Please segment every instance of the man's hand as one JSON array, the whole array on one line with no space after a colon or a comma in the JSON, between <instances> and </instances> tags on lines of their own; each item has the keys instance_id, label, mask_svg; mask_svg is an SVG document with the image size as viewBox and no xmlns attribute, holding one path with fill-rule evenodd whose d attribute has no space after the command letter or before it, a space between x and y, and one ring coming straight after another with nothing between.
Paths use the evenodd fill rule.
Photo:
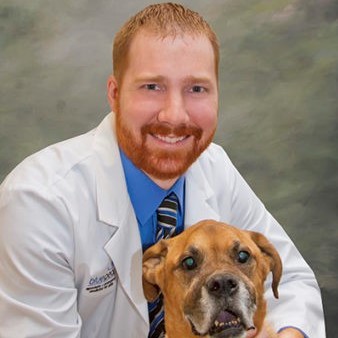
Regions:
<instances>
[{"instance_id":1,"label":"man's hand","mask_svg":"<svg viewBox=\"0 0 338 338\"><path fill-rule=\"evenodd\" d=\"M257 330L255 329L249 330L247 333L247 337L245 338L304 338L304 337L301 332L296 329L291 328L287 328L277 334L272 332L270 328L265 325L259 335L257 335Z\"/></svg>"},{"instance_id":2,"label":"man's hand","mask_svg":"<svg viewBox=\"0 0 338 338\"><path fill-rule=\"evenodd\" d=\"M291 328L287 328L279 333L277 337L280 338L304 338L303 334L298 330L296 329Z\"/></svg>"},{"instance_id":3,"label":"man's hand","mask_svg":"<svg viewBox=\"0 0 338 338\"><path fill-rule=\"evenodd\" d=\"M256 333L257 335L257 330L255 329L251 329L247 331L247 335L246 338L251 338L255 337Z\"/></svg>"}]
</instances>

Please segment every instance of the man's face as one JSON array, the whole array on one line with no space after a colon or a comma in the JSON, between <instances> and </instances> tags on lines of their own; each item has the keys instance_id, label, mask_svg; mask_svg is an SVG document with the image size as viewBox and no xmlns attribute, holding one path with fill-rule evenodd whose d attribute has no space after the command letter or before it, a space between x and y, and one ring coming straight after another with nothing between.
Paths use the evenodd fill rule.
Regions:
<instances>
[{"instance_id":1,"label":"man's face","mask_svg":"<svg viewBox=\"0 0 338 338\"><path fill-rule=\"evenodd\" d=\"M206 37L185 35L181 36L161 38L149 32L141 31L134 38L130 47L127 67L123 75L122 83L118 83L113 76L108 80L108 97L110 104L116 115L116 128L119 145L136 166L140 168L162 187L176 179L185 172L212 140L216 128L218 105L218 91L214 55L211 43Z\"/></svg>"}]
</instances>

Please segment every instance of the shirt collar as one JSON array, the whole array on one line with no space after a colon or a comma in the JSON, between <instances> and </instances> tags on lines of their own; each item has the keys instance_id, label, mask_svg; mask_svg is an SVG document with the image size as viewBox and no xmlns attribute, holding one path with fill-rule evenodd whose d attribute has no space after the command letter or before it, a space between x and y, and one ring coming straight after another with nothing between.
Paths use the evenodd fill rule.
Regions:
<instances>
[{"instance_id":1,"label":"shirt collar","mask_svg":"<svg viewBox=\"0 0 338 338\"><path fill-rule=\"evenodd\" d=\"M128 192L138 220L141 225L145 224L149 218L153 215L164 198L172 192L174 192L178 198L180 210L182 211L184 196L184 184L185 180L184 176L181 176L170 189L166 190L161 188L154 182L141 170L134 165L121 149L120 150L121 158L126 180Z\"/></svg>"}]
</instances>

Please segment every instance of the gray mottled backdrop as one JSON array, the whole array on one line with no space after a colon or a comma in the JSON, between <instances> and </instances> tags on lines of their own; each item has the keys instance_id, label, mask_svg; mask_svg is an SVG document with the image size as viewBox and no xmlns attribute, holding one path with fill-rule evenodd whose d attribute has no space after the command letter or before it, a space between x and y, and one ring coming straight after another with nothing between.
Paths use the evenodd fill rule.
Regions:
<instances>
[{"instance_id":1,"label":"gray mottled backdrop","mask_svg":"<svg viewBox=\"0 0 338 338\"><path fill-rule=\"evenodd\" d=\"M316 273L322 290L329 338L337 337L338 299L338 228L337 219L338 153L337 140L338 88L338 0L188 0L182 2L203 14L219 35L222 55L220 84L221 92L220 122L216 139L228 152L240 171L269 209L284 226ZM111 70L111 40L118 27L133 13L152 1L76 0L0 0L0 181L23 158L47 145L86 131L95 126L108 111L105 95L105 81Z\"/></svg>"}]
</instances>

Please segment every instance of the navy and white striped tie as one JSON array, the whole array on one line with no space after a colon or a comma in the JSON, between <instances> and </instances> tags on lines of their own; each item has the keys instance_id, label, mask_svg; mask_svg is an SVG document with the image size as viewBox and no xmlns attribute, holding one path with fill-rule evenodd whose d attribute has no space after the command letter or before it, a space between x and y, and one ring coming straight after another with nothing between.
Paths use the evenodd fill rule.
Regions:
<instances>
[{"instance_id":1,"label":"navy and white striped tie","mask_svg":"<svg viewBox=\"0 0 338 338\"><path fill-rule=\"evenodd\" d=\"M162 239L169 238L174 235L176 229L178 206L178 201L177 196L173 193L172 193L166 197L158 208L157 211L157 223L156 242ZM149 304L149 313L150 325L149 338L161 338L165 336L164 320L163 298L161 293L158 298L153 302Z\"/></svg>"}]
</instances>

